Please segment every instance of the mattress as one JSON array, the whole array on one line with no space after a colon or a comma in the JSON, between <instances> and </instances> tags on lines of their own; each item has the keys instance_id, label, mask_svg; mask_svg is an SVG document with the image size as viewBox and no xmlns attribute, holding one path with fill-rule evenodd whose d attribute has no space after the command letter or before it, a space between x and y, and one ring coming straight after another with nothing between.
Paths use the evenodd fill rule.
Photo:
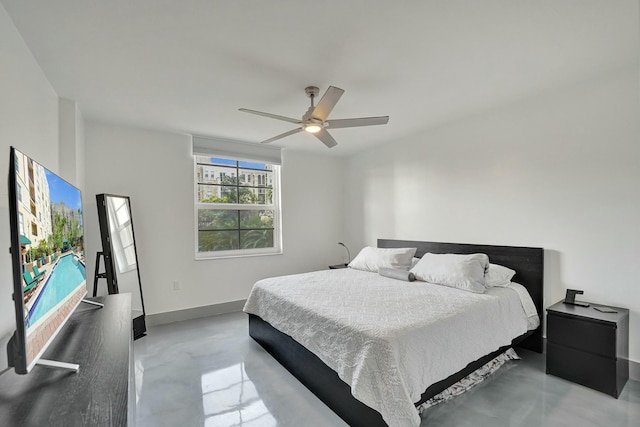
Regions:
<instances>
[{"instance_id":1,"label":"mattress","mask_svg":"<svg viewBox=\"0 0 640 427\"><path fill-rule=\"evenodd\" d=\"M297 341L317 356L350 386L354 397L379 412L389 426L419 426L420 420L415 404L428 386L461 370L469 363L505 345L537 325L525 308L527 304L521 300L523 293L514 288L491 288L483 295L423 282L405 282L354 269L339 269L285 276L261 280L255 284L245 305L244 311L258 316Z\"/></svg>"}]
</instances>

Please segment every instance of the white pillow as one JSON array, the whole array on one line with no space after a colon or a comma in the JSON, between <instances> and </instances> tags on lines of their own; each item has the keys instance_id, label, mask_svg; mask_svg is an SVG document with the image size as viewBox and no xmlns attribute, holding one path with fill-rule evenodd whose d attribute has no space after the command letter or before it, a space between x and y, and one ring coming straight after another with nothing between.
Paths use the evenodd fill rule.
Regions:
<instances>
[{"instance_id":1,"label":"white pillow","mask_svg":"<svg viewBox=\"0 0 640 427\"><path fill-rule=\"evenodd\" d=\"M380 268L390 268L406 270L410 269L412 259L417 249L415 248L379 248L368 246L361 250L357 256L352 260L348 267L359 270L375 272L377 273Z\"/></svg>"},{"instance_id":2,"label":"white pillow","mask_svg":"<svg viewBox=\"0 0 640 427\"><path fill-rule=\"evenodd\" d=\"M414 257L412 258L411 267L409 268L413 268L420 260L420 258Z\"/></svg>"},{"instance_id":3,"label":"white pillow","mask_svg":"<svg viewBox=\"0 0 640 427\"><path fill-rule=\"evenodd\" d=\"M515 271L506 267L500 265L494 264L489 264L489 268L485 276L485 287L506 287L510 284L512 279L516 273Z\"/></svg>"},{"instance_id":4,"label":"white pillow","mask_svg":"<svg viewBox=\"0 0 640 427\"><path fill-rule=\"evenodd\" d=\"M415 275L416 279L436 284L452 287L471 292L478 293L484 293L486 289L485 286L485 274L489 267L489 257L485 254L472 254L468 255L452 254L440 254L426 253L411 271Z\"/></svg>"}]
</instances>

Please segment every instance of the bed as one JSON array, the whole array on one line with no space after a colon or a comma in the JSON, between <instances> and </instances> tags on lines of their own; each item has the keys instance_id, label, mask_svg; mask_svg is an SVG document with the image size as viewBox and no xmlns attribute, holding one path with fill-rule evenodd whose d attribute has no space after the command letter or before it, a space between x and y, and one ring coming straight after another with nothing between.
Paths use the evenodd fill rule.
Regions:
<instances>
[{"instance_id":1,"label":"bed","mask_svg":"<svg viewBox=\"0 0 640 427\"><path fill-rule=\"evenodd\" d=\"M448 366L442 368L437 364L416 372L404 370L397 378L380 368L384 375L379 375L376 369L366 369L355 365L352 360L336 361L330 351L316 347L331 345L332 341L326 337L332 332L316 326L325 324L321 317L311 319L308 325L296 318L291 324L300 325L293 330L284 328L281 319L272 315L276 310L255 305L253 301L244 308L249 314L249 334L256 341L318 397L351 426L387 426L381 411L390 425L416 425L416 415L409 422L406 417L407 403L417 406L444 390L512 346L517 345L542 353L542 338L540 325L496 347L490 342L495 332L481 339L488 342L477 357L449 376L436 377L452 367ZM542 312L543 298L543 249L537 248L459 244L379 239L378 248L393 248L416 247L416 257L422 257L425 253L440 254L452 253L459 254L485 253L492 263L499 264L517 271L512 280L522 285L530 295L539 316ZM303 279L299 286L313 288L310 283L329 274L342 274L347 280L364 284L366 280L361 272L346 270L340 273L334 270L308 275L287 276L276 280L276 284ZM468 354L469 345L480 348L483 341L474 341L474 335L464 338L456 337L446 341L438 341L438 349ZM356 346L348 352L368 358L367 350L372 344L366 339L360 341L356 338L335 345ZM424 346L427 341L420 338L423 331L417 327L399 345ZM371 275L371 286L379 286L390 296L389 283ZM432 350L431 357L422 356L425 367L434 359L446 364L441 354ZM395 396L398 387L407 389L402 400L386 402L387 396ZM344 317L338 325L346 336L353 329ZM472 300L470 293L455 290L457 299ZM395 349L385 351L386 347L376 347L374 354L395 354ZM360 385L368 382L375 383L375 396L371 397L369 389ZM364 307L359 315L371 317L371 309ZM416 384L424 384L424 392L416 394ZM416 288L397 286L405 292L414 292ZM298 297L300 305L305 305L303 295ZM423 383L432 375L437 381ZM436 292L449 292L436 285ZM277 325L290 334L282 332L271 324ZM436 302L439 294L429 295ZM321 307L316 311L320 313L329 310ZM347 281L334 286L348 286ZM385 309L379 304L375 311ZM370 399L381 399L383 404ZM312 297L313 303L321 298ZM388 301L392 305L395 296ZM393 413L397 409L397 421ZM357 310L350 306L349 312ZM333 334L339 338L343 333ZM493 308L502 307L502 302ZM335 299L330 305L337 305ZM475 310L469 309L471 316ZM353 324L360 321L354 318Z\"/></svg>"}]
</instances>

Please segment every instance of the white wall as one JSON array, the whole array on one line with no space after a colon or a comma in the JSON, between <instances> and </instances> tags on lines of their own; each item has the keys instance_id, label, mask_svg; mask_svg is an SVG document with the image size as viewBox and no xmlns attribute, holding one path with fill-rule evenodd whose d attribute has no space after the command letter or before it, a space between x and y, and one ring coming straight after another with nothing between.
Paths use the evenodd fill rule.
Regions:
<instances>
[{"instance_id":1,"label":"white wall","mask_svg":"<svg viewBox=\"0 0 640 427\"><path fill-rule=\"evenodd\" d=\"M586 300L631 308L630 358L640 362L640 292L640 150L638 69L636 65L594 81L585 82L536 97L502 109L486 112L349 158L345 163L345 229L353 246L375 245L377 238L388 238L543 247L545 251L545 306L550 305L563 298L566 288L584 289Z\"/></svg>"},{"instance_id":2,"label":"white wall","mask_svg":"<svg viewBox=\"0 0 640 427\"><path fill-rule=\"evenodd\" d=\"M88 121L85 125L86 159L85 224L88 270L94 271L96 251L100 251L100 239L95 202L95 193L112 193L130 196L145 304L148 315L245 299L255 281L266 277L327 268L328 264L340 263L343 252L336 242L342 238L342 164L334 158L284 151L282 173L283 238L284 254L243 258L195 261L193 161L189 136L121 127ZM173 281L180 281L181 291L173 291ZM100 287L103 291L107 284L101 279Z\"/></svg>"},{"instance_id":3,"label":"white wall","mask_svg":"<svg viewBox=\"0 0 640 427\"><path fill-rule=\"evenodd\" d=\"M0 370L6 365L6 342L15 329L15 313L11 295L13 290L10 255L7 249L10 244L7 180L9 157L9 147L13 145L43 164L55 171L58 166L58 98L54 91L1 4L0 5L0 169L0 332Z\"/></svg>"},{"instance_id":4,"label":"white wall","mask_svg":"<svg viewBox=\"0 0 640 427\"><path fill-rule=\"evenodd\" d=\"M68 181L72 183L78 188L83 189L85 172L84 167L84 120L80 111L75 101L67 99L60 98L58 103L59 107L59 169L58 174Z\"/></svg>"}]
</instances>

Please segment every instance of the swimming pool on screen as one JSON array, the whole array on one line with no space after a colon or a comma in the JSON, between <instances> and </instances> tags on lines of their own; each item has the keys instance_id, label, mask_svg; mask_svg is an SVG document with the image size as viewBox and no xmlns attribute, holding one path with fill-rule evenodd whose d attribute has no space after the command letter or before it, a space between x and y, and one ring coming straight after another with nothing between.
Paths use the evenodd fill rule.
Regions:
<instances>
[{"instance_id":1,"label":"swimming pool on screen","mask_svg":"<svg viewBox=\"0 0 640 427\"><path fill-rule=\"evenodd\" d=\"M37 299L29 311L28 326L32 326L41 318L53 309L79 286L86 283L86 272L85 265L81 262L72 253L61 257L55 265L44 286L42 292L38 295Z\"/></svg>"}]
</instances>

